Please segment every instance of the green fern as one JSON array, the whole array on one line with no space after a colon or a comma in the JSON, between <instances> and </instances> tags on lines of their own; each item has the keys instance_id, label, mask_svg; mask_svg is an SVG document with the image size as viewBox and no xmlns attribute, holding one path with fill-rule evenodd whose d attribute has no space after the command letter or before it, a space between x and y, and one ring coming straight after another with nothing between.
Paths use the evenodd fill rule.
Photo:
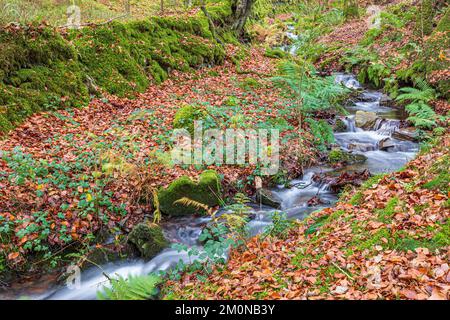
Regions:
<instances>
[{"instance_id":1,"label":"green fern","mask_svg":"<svg viewBox=\"0 0 450 320\"><path fill-rule=\"evenodd\" d=\"M419 101L407 105L405 108L409 115L408 121L412 122L415 126L420 128L429 129L433 128L436 124L436 120L437 116L433 109L425 103L421 101Z\"/></svg>"},{"instance_id":2,"label":"green fern","mask_svg":"<svg viewBox=\"0 0 450 320\"><path fill-rule=\"evenodd\" d=\"M438 117L434 110L426 103L436 98L436 91L429 86L424 79L418 78L414 81L416 88L408 87L402 88L398 91L402 93L395 99L400 102L409 102L405 108L409 115L408 121L410 121L414 126L425 129L431 129L436 126L436 122Z\"/></svg>"},{"instance_id":3,"label":"green fern","mask_svg":"<svg viewBox=\"0 0 450 320\"><path fill-rule=\"evenodd\" d=\"M427 102L434 99L435 97L435 92L434 90L430 88L423 90L415 88L407 87L406 88L402 88L399 90L401 93L397 98L396 100L401 102L406 101L415 101L413 102L420 101Z\"/></svg>"},{"instance_id":4,"label":"green fern","mask_svg":"<svg viewBox=\"0 0 450 320\"><path fill-rule=\"evenodd\" d=\"M328 144L333 143L335 141L332 129L330 125L326 122L323 120L316 121L316 120L310 118L305 121L309 123L311 129L311 133L313 134L316 139L315 143L317 147L320 151L325 151Z\"/></svg>"},{"instance_id":5,"label":"green fern","mask_svg":"<svg viewBox=\"0 0 450 320\"><path fill-rule=\"evenodd\" d=\"M131 276L126 279L122 277L115 279L110 279L111 288L104 287L103 291L99 291L97 294L98 299L103 300L148 300L156 298L158 291L157 286L161 281L160 277L153 275L148 275L144 276Z\"/></svg>"},{"instance_id":6,"label":"green fern","mask_svg":"<svg viewBox=\"0 0 450 320\"><path fill-rule=\"evenodd\" d=\"M335 106L335 102L340 96L349 90L335 83L335 77L319 77L315 75L316 71L312 64L303 61L303 67L293 62L289 61L287 62L283 62L279 67L280 75L271 79L277 87L289 90L288 94L290 94L292 98L301 98L302 102L301 111L304 113L312 113L316 111L329 109Z\"/></svg>"}]
</instances>

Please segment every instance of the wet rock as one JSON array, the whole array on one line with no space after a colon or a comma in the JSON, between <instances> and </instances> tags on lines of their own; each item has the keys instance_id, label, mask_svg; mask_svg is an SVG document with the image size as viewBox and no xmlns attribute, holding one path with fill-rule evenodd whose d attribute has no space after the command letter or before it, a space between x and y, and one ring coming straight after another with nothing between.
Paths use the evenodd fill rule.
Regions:
<instances>
[{"instance_id":1,"label":"wet rock","mask_svg":"<svg viewBox=\"0 0 450 320\"><path fill-rule=\"evenodd\" d=\"M374 112L369 112L358 110L356 113L355 118L356 126L365 130L368 130L373 129L377 121L378 117L376 113Z\"/></svg>"},{"instance_id":2,"label":"wet rock","mask_svg":"<svg viewBox=\"0 0 450 320\"><path fill-rule=\"evenodd\" d=\"M384 93L381 97L379 103L380 101L380 106L389 106L391 105L393 100L388 95L384 95Z\"/></svg>"},{"instance_id":3,"label":"wet rock","mask_svg":"<svg viewBox=\"0 0 450 320\"><path fill-rule=\"evenodd\" d=\"M277 209L281 207L282 199L279 197L271 191L267 189L261 188L263 189L258 189L256 192L256 199L257 203L260 203Z\"/></svg>"},{"instance_id":4,"label":"wet rock","mask_svg":"<svg viewBox=\"0 0 450 320\"><path fill-rule=\"evenodd\" d=\"M346 132L347 130L347 126L345 122L342 119L338 118L338 120L337 118L333 127L334 132Z\"/></svg>"},{"instance_id":5,"label":"wet rock","mask_svg":"<svg viewBox=\"0 0 450 320\"><path fill-rule=\"evenodd\" d=\"M399 129L395 130L392 134L392 138L398 139L399 140L406 141L417 142L418 140L418 134L415 128L406 128L402 129Z\"/></svg>"},{"instance_id":6,"label":"wet rock","mask_svg":"<svg viewBox=\"0 0 450 320\"><path fill-rule=\"evenodd\" d=\"M329 152L328 158L329 162L333 164L339 164L339 163L343 164L352 165L350 164L362 163L366 161L367 157L361 154L356 154L344 151L345 150L339 149L335 149Z\"/></svg>"},{"instance_id":7,"label":"wet rock","mask_svg":"<svg viewBox=\"0 0 450 320\"><path fill-rule=\"evenodd\" d=\"M147 223L140 223L134 227L128 236L128 241L134 245L139 251L142 257L146 259L151 259L168 246L168 242L165 238L161 227L155 224Z\"/></svg>"},{"instance_id":8,"label":"wet rock","mask_svg":"<svg viewBox=\"0 0 450 320\"><path fill-rule=\"evenodd\" d=\"M389 150L389 148L391 148L395 147L395 142L390 138L385 138L379 142L379 149L385 151Z\"/></svg>"},{"instance_id":9,"label":"wet rock","mask_svg":"<svg viewBox=\"0 0 450 320\"><path fill-rule=\"evenodd\" d=\"M205 170L199 177L199 182L197 183L193 182L190 178L185 176L178 179L171 183L167 189L161 189L158 193L158 197L160 205L160 209L163 214L174 216L180 216L201 213L205 211L194 206L186 206L179 203L174 203L178 200L185 197L211 207L219 205L219 201L218 196L221 196L220 187L220 178L216 172L212 170Z\"/></svg>"},{"instance_id":10,"label":"wet rock","mask_svg":"<svg viewBox=\"0 0 450 320\"><path fill-rule=\"evenodd\" d=\"M375 150L375 146L373 144L369 143L350 143L347 147L349 150L356 151L364 152L371 151Z\"/></svg>"}]
</instances>

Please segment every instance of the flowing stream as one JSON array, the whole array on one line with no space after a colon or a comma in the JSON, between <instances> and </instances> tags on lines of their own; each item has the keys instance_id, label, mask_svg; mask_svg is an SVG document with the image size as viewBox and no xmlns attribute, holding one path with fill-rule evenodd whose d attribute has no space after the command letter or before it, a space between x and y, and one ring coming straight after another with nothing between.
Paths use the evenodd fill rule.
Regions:
<instances>
[{"instance_id":1,"label":"flowing stream","mask_svg":"<svg viewBox=\"0 0 450 320\"><path fill-rule=\"evenodd\" d=\"M339 169L335 169L325 166L309 168L304 174L302 178L291 181L291 187L278 186L272 189L273 193L281 199L281 210L286 212L288 218L301 220L314 211L332 206L337 200L337 195L331 191L327 183L320 182L312 178L317 174L323 174L338 175L344 171L351 172L369 170L371 174L386 173L398 170L414 157L418 150L418 144L409 141L396 139L391 135L399 129L404 115L404 111L389 107L388 97L380 92L363 88L354 76L350 74L336 74L336 81L349 88L359 92L357 99L349 104L346 108L350 115L341 118L346 127L345 132L335 132L336 143L344 150L365 155L368 161ZM81 282L79 288L70 288L60 285L55 285L56 279L51 277L42 279L24 287L20 284L14 285L4 293L0 292L0 299L15 299L25 296L32 299L51 299L72 300L95 299L97 291L110 282L105 274L111 277L117 276L142 275L161 270L166 270L174 266L181 260L187 263L191 260L185 252L180 252L169 247L149 261L137 260L126 260L97 267L93 267L81 273ZM166 238L173 243L181 243L202 249L198 239L203 229L210 219L206 217L185 217L168 221L162 225ZM248 225L251 237L260 233L271 223L271 213L276 209L252 203L252 219ZM355 116L357 110L375 112L379 118L374 125L367 129L359 128L356 123ZM286 36L295 42L299 40L299 36L295 34L293 26L288 26ZM299 47L295 44L282 47L286 52L294 55ZM315 206L309 206L307 201L316 196L320 198L320 204Z\"/></svg>"},{"instance_id":2,"label":"flowing stream","mask_svg":"<svg viewBox=\"0 0 450 320\"><path fill-rule=\"evenodd\" d=\"M400 128L402 112L381 103L387 98L380 92L364 89L353 75L337 74L336 81L349 88L356 90L360 93L357 99L347 107L350 115L340 118L346 124L346 130L335 134L336 143L345 150L364 155L368 158L366 162L339 169L333 169L326 166L309 168L300 179L291 181L291 187L278 186L271 191L282 200L281 209L287 214L288 218L301 220L312 212L333 205L337 199L336 194L332 193L327 183L315 182L313 176L318 173L338 174L344 171L350 172L368 170L373 174L391 172L399 169L415 156L418 150L418 145L412 142L395 139L391 135ZM18 290L18 292L12 293L13 289L5 296L10 298L17 298L24 295L33 299L95 299L97 290L109 282L105 274L113 277L119 275L125 277L129 275L141 275L160 270L166 270L172 267L180 261L189 262L187 254L170 248L165 250L149 261L137 260L129 260L105 265L101 268L93 267L81 273L81 286L73 290L64 286L50 285L56 281L37 285L41 291L38 295L36 288ZM206 217L187 217L172 220L162 225L166 236L173 243L177 242L201 248L198 238L202 230L210 219ZM252 219L248 225L251 235L260 234L271 222L270 215L275 209L268 207L252 204ZM359 110L376 112L380 117L372 127L366 130L358 127L355 120L355 113ZM307 201L316 196L320 198L321 204L317 206L309 206ZM382 143L389 140L389 144L385 149Z\"/></svg>"}]
</instances>

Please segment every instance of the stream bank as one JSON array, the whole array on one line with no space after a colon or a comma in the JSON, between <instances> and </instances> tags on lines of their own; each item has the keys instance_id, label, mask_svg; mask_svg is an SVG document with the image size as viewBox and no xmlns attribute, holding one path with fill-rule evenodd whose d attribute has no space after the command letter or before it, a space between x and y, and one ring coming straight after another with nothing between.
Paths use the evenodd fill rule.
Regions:
<instances>
[{"instance_id":1,"label":"stream bank","mask_svg":"<svg viewBox=\"0 0 450 320\"><path fill-rule=\"evenodd\" d=\"M336 74L336 81L341 83L345 86L359 92L358 99L350 102L347 108L349 115L340 118L346 125L345 132L335 132L336 147L340 148L344 151L362 155L368 158L365 162L339 168L324 166L314 167L306 170L301 178L290 182L291 187L279 186L271 190L281 201L281 210L286 212L288 218L302 220L312 212L331 207L338 199L337 194L331 190L329 184L316 179L317 175L338 176L343 172L352 173L367 170L372 174L388 173L398 170L414 157L418 150L418 144L411 141L403 141L393 137L394 133L401 131L402 112L384 103L385 97L383 93L376 91L364 89L352 75ZM34 299L62 299L66 300L81 299L96 299L96 293L103 285L107 285L108 280L105 274L122 276L146 274L171 268L181 260L187 263L191 260L186 252L179 252L175 249L170 248L165 250L149 261L137 260L128 260L115 263L110 263L99 268L93 267L81 274L81 287L77 289L71 289L52 284L54 280L40 285L42 292L38 294L20 291L14 296L27 295ZM162 226L166 237L171 243L180 243L190 246L197 246L201 251L201 245L198 239L205 225L210 221L210 217L183 217L165 222ZM271 215L276 209L256 204L252 204L252 219L248 225L250 235L254 236L260 233L271 224ZM357 111L375 112L378 120L374 121L373 125L365 130L357 126L356 119ZM392 144L387 148L380 149L380 142L388 140ZM309 201L316 196L321 200L318 205L310 205Z\"/></svg>"}]
</instances>

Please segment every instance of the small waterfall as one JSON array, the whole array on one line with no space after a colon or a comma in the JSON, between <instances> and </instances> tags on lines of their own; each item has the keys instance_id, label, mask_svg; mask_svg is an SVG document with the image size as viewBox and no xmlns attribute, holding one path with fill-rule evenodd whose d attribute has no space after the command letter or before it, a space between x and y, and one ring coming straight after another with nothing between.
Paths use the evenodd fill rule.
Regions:
<instances>
[{"instance_id":1,"label":"small waterfall","mask_svg":"<svg viewBox=\"0 0 450 320\"><path fill-rule=\"evenodd\" d=\"M377 122L374 129L381 135L391 136L392 135L394 131L398 130L400 126L400 122L399 120L385 119L379 119L380 121L377 120Z\"/></svg>"},{"instance_id":2,"label":"small waterfall","mask_svg":"<svg viewBox=\"0 0 450 320\"><path fill-rule=\"evenodd\" d=\"M356 127L355 116L354 115L350 116L347 116L341 120L346 124L347 128L347 132L356 132Z\"/></svg>"},{"instance_id":3,"label":"small waterfall","mask_svg":"<svg viewBox=\"0 0 450 320\"><path fill-rule=\"evenodd\" d=\"M352 75L344 74L336 74L335 78L335 82L339 84L341 84L350 89L361 89L362 87L358 80Z\"/></svg>"}]
</instances>

